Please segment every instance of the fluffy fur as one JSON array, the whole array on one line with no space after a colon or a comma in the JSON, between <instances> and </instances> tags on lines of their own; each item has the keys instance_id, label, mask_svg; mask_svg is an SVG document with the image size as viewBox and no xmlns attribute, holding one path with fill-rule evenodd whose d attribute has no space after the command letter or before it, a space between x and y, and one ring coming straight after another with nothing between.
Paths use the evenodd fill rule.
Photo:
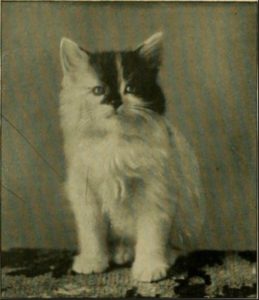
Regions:
<instances>
[{"instance_id":1,"label":"fluffy fur","mask_svg":"<svg viewBox=\"0 0 259 300\"><path fill-rule=\"evenodd\" d=\"M156 79L161 60L162 34L158 33L147 40L135 50L120 52L91 53L78 47L76 43L63 37L61 44L61 61L64 75L60 100L60 115L64 138L64 145L67 167L66 192L75 216L78 231L79 253L74 259L73 271L86 274L105 271L112 260L118 264L133 262L132 270L134 279L148 282L164 278L168 269L174 262L177 256L176 248L186 249L189 241L195 239L199 234L203 219L203 204L198 165L194 153L182 135L170 126L164 115L165 100Z\"/></svg>"}]
</instances>

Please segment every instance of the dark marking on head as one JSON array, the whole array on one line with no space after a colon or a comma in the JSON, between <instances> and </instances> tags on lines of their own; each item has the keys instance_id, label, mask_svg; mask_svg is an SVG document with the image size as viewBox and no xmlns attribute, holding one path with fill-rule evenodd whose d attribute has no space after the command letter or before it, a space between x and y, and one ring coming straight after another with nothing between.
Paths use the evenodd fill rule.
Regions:
<instances>
[{"instance_id":1,"label":"dark marking on head","mask_svg":"<svg viewBox=\"0 0 259 300\"><path fill-rule=\"evenodd\" d=\"M100 53L95 53L90 55L89 63L94 69L99 77L100 81L107 87L107 91L102 102L104 104L110 104L116 109L122 104L122 100L119 91L118 79L118 75L116 63L116 52L102 52Z\"/></svg>"},{"instance_id":2,"label":"dark marking on head","mask_svg":"<svg viewBox=\"0 0 259 300\"><path fill-rule=\"evenodd\" d=\"M159 114L164 114L166 101L163 93L157 81L159 66L152 64L148 61L136 51L125 51L119 52L121 59L122 74L125 81L135 87L135 95L142 100L145 105L145 107ZM87 53L89 57L89 63L96 72L100 80L107 88L107 92L104 97L102 103L113 105L116 110L122 103L120 92L120 88L118 80L118 67L116 61L116 57L117 53L110 51L111 52Z\"/></svg>"},{"instance_id":3,"label":"dark marking on head","mask_svg":"<svg viewBox=\"0 0 259 300\"><path fill-rule=\"evenodd\" d=\"M141 98L143 102L147 105L147 107L157 113L162 114L165 112L165 98L161 89L157 81L159 67L149 64L143 57L139 55L137 51L125 51L121 52L122 62L123 76L126 81L136 87L136 95Z\"/></svg>"}]
</instances>

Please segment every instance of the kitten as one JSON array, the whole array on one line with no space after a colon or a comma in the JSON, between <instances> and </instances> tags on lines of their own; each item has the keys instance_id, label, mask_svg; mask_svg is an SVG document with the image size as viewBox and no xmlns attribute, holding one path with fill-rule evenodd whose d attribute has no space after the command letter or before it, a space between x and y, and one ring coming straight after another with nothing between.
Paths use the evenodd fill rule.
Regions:
<instances>
[{"instance_id":1,"label":"kitten","mask_svg":"<svg viewBox=\"0 0 259 300\"><path fill-rule=\"evenodd\" d=\"M204 213L198 165L194 153L182 135L169 125L165 117L166 106L165 98L157 80L162 54L162 33L156 33L135 49L125 51L92 53L81 48L71 40L63 38L61 42L61 62L64 76L60 98L60 115L64 138L64 148L67 167L66 192L76 219L80 252L74 259L73 268L75 272L86 274L105 271L111 261L120 264L133 262L132 273L135 280L148 282L158 280L166 276L167 271L177 257L177 248L185 248L188 242L199 235Z\"/></svg>"}]
</instances>

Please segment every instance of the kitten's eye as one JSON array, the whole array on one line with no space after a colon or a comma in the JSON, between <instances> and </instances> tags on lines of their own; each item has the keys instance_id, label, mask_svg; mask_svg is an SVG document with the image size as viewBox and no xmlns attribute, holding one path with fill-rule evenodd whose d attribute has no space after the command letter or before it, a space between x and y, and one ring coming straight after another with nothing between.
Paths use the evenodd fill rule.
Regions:
<instances>
[{"instance_id":1,"label":"kitten's eye","mask_svg":"<svg viewBox=\"0 0 259 300\"><path fill-rule=\"evenodd\" d=\"M125 87L125 93L132 94L136 92L136 90L134 86L130 84L127 84Z\"/></svg>"},{"instance_id":2,"label":"kitten's eye","mask_svg":"<svg viewBox=\"0 0 259 300\"><path fill-rule=\"evenodd\" d=\"M95 86L92 90L93 94L97 96L104 95L105 93L105 87L103 86Z\"/></svg>"}]
</instances>

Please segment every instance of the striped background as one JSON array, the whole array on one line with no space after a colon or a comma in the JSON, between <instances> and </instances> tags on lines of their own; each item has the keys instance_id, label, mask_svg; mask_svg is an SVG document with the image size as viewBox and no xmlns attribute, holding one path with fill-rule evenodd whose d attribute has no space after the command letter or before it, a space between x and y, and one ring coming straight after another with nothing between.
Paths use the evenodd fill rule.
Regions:
<instances>
[{"instance_id":1,"label":"striped background","mask_svg":"<svg viewBox=\"0 0 259 300\"><path fill-rule=\"evenodd\" d=\"M256 137L256 3L151 3L50 3L7 2L2 4L2 37L3 41L2 64L2 140L2 247L74 247L76 242L73 217L62 194L62 182L64 178L64 159L62 151L62 140L57 112L61 73L59 61L59 43L62 36L69 37L90 50L99 49L116 49L137 45L155 31L163 30L165 34L165 58L160 80L168 100L169 118L185 135L193 146L200 162L207 203L206 226L197 247L223 249L254 249L256 232L256 187L255 183Z\"/></svg>"}]
</instances>

